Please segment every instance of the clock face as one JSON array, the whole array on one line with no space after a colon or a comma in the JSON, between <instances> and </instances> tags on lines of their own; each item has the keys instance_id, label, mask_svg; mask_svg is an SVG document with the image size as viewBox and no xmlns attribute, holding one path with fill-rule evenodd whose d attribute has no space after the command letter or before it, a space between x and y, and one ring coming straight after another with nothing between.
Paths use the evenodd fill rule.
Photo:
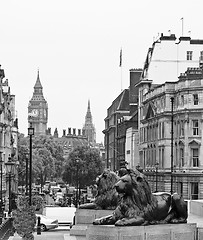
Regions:
<instances>
[{"instance_id":1,"label":"clock face","mask_svg":"<svg viewBox=\"0 0 203 240\"><path fill-rule=\"evenodd\" d=\"M37 117L38 115L38 109L33 109L32 112L32 116Z\"/></svg>"}]
</instances>

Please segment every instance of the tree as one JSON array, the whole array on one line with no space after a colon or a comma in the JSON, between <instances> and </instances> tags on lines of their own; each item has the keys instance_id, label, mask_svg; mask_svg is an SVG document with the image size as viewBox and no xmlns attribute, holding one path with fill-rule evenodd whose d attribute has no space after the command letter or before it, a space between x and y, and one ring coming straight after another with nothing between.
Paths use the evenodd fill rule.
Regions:
<instances>
[{"instance_id":1,"label":"tree","mask_svg":"<svg viewBox=\"0 0 203 240\"><path fill-rule=\"evenodd\" d=\"M29 153L28 143L28 139L23 136L25 135L21 135L19 136L18 147L18 157L19 163L18 172L18 176L19 180L18 185L25 185L26 171L26 158Z\"/></svg>"},{"instance_id":2,"label":"tree","mask_svg":"<svg viewBox=\"0 0 203 240\"><path fill-rule=\"evenodd\" d=\"M68 161L65 167L62 177L64 181L72 185L77 185L77 169L78 171L78 179L80 184L80 188L84 188L85 187L93 184L96 178L102 171L102 162L98 150L93 148L81 146L80 146L76 148L69 154L69 156ZM76 159L79 159L78 163L77 163Z\"/></svg>"},{"instance_id":3,"label":"tree","mask_svg":"<svg viewBox=\"0 0 203 240\"><path fill-rule=\"evenodd\" d=\"M38 180L36 179L41 179L41 183L44 184L46 180L51 178L52 175L56 178L61 178L61 173L64 166L63 149L57 142L55 142L53 137L51 136L34 136L33 139L32 153L32 157L33 179ZM29 138L24 136L20 135L18 148L19 158L19 184L20 184L24 185L25 181L25 176L26 172L25 168L26 162L26 156L27 154L29 158Z\"/></svg>"}]
</instances>

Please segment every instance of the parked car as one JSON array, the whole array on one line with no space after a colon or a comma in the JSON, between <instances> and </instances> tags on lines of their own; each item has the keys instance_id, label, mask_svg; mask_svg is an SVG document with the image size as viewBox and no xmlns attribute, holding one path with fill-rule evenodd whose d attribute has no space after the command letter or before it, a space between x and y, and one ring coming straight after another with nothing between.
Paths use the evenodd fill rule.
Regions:
<instances>
[{"instance_id":1,"label":"parked car","mask_svg":"<svg viewBox=\"0 0 203 240\"><path fill-rule=\"evenodd\" d=\"M57 219L53 219L49 218L44 215L38 214L36 214L37 220L39 216L40 217L40 221L41 231L48 231L46 230L54 229L58 227L58 221ZM37 228L38 221L36 221L36 226Z\"/></svg>"}]
</instances>

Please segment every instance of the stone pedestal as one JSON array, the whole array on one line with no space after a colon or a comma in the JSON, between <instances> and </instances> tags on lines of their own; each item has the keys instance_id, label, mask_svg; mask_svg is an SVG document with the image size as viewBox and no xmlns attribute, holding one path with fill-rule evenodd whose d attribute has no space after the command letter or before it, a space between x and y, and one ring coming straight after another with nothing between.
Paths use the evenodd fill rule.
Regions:
<instances>
[{"instance_id":1,"label":"stone pedestal","mask_svg":"<svg viewBox=\"0 0 203 240\"><path fill-rule=\"evenodd\" d=\"M143 240L196 240L196 224L190 223L192 224L162 224L158 225L140 226L121 227L117 227L110 225L105 225L101 226L97 225L96 226L92 225L87 228L86 237L87 240Z\"/></svg>"},{"instance_id":2,"label":"stone pedestal","mask_svg":"<svg viewBox=\"0 0 203 240\"><path fill-rule=\"evenodd\" d=\"M99 210L83 209L76 209L75 216L75 222L76 226L78 224L92 224L95 219L98 218L112 214L113 210Z\"/></svg>"},{"instance_id":3,"label":"stone pedestal","mask_svg":"<svg viewBox=\"0 0 203 240\"><path fill-rule=\"evenodd\" d=\"M89 225L92 225L93 221L97 218L98 218L112 214L113 210L100 210L82 209L76 209L75 216L75 223L70 230L70 235L73 236L79 236L81 240L82 239L86 239L86 232Z\"/></svg>"}]
</instances>

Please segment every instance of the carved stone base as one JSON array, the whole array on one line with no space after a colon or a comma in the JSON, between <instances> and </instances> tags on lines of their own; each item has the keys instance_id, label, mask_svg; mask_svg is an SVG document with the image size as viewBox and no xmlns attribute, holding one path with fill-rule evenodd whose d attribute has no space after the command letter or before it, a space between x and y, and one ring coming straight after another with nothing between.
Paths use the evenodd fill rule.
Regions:
<instances>
[{"instance_id":1,"label":"carved stone base","mask_svg":"<svg viewBox=\"0 0 203 240\"><path fill-rule=\"evenodd\" d=\"M196 224L190 223L192 224L167 224L155 225L143 226L121 227L117 227L110 225L98 226L91 225L87 228L86 237L87 240L196 240L196 230L197 232Z\"/></svg>"},{"instance_id":2,"label":"carved stone base","mask_svg":"<svg viewBox=\"0 0 203 240\"><path fill-rule=\"evenodd\" d=\"M70 236L80 236L80 238L86 239L86 231L89 225L92 225L93 221L97 218L98 218L112 214L113 210L99 210L81 209L76 209L75 216L75 223L70 230Z\"/></svg>"},{"instance_id":3,"label":"carved stone base","mask_svg":"<svg viewBox=\"0 0 203 240\"><path fill-rule=\"evenodd\" d=\"M83 209L76 209L75 216L75 222L76 226L78 224L92 224L95 219L98 218L112 214L113 210L99 210Z\"/></svg>"}]
</instances>

